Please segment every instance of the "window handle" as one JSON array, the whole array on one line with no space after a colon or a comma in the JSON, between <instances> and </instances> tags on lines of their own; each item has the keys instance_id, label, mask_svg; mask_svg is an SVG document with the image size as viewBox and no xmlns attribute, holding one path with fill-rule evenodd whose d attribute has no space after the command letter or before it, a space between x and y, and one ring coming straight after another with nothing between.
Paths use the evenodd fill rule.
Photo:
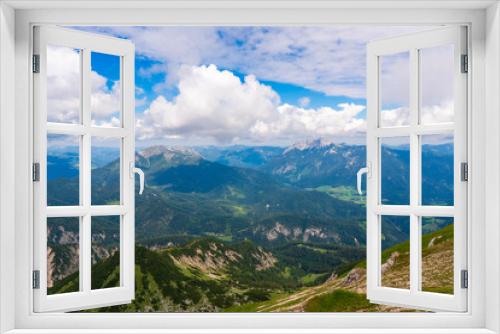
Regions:
<instances>
[{"instance_id":1,"label":"window handle","mask_svg":"<svg viewBox=\"0 0 500 334\"><path fill-rule=\"evenodd\" d=\"M130 178L133 179L134 179L134 173L135 173L139 174L140 180L140 189L139 194L142 195L144 188L144 173L141 169L137 168L134 167L134 162L131 161L129 164Z\"/></svg>"},{"instance_id":2,"label":"window handle","mask_svg":"<svg viewBox=\"0 0 500 334\"><path fill-rule=\"evenodd\" d=\"M361 184L361 178L364 173L367 173L367 178L371 178L371 162L368 162L367 164L368 166L359 170L357 174L357 188L360 195L362 195Z\"/></svg>"}]
</instances>

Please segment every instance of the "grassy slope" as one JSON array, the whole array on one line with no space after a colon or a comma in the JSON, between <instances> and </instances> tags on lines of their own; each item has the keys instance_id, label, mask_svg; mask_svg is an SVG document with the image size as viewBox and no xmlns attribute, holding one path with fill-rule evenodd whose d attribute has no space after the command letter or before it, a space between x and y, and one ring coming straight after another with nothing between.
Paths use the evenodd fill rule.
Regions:
<instances>
[{"instance_id":1,"label":"grassy slope","mask_svg":"<svg viewBox=\"0 0 500 334\"><path fill-rule=\"evenodd\" d=\"M413 310L372 304L366 300L366 261L348 264L337 272L345 272L332 281L311 287L304 287L294 291L283 287L296 277L290 274L290 268L284 270L275 267L264 270L253 270L258 262L254 256L260 247L249 241L227 245L210 237L191 241L184 246L171 248L161 251L151 251L141 247L136 249L136 298L131 304L90 311L127 312L187 312L213 311L236 312L402 312ZM445 293L452 293L453 273L452 260L453 242L453 224L440 230L424 235L422 247L423 261L423 286L425 291ZM396 259L395 264L384 274L383 283L387 287L396 282L404 281L409 270L409 242L405 242L388 249L381 254L384 262L396 252L400 254ZM92 288L104 288L118 285L118 253L93 266ZM202 264L210 263L210 257L215 260L214 254L217 259L223 259L228 264L223 268L197 266L190 262L175 261L172 257L179 259L183 256L193 258L198 256ZM78 288L77 272L62 280L53 288L53 292L68 292ZM296 245L298 249L306 249L321 255L324 248L313 244ZM345 283L345 278L354 265L354 270L359 276L357 280ZM234 261L230 258L239 258L230 251L247 255L240 261ZM315 278L306 276L302 280Z\"/></svg>"},{"instance_id":2,"label":"grassy slope","mask_svg":"<svg viewBox=\"0 0 500 334\"><path fill-rule=\"evenodd\" d=\"M330 282L310 288L305 288L295 293L283 296L275 296L272 300L239 306L233 306L224 310L226 312L368 312L410 312L415 310L372 304L366 298L366 261L362 261L355 265L353 270L357 271L362 277L358 280L345 285L345 279L347 272ZM422 236L423 274L423 291L453 294L453 271L452 262L445 260L452 258L453 244L453 224L442 229ZM386 272L383 282L384 286L391 286L391 279L404 277L409 271L409 242L404 242L382 252L382 259L384 263L395 252L402 254L396 258L396 264Z\"/></svg>"}]
</instances>

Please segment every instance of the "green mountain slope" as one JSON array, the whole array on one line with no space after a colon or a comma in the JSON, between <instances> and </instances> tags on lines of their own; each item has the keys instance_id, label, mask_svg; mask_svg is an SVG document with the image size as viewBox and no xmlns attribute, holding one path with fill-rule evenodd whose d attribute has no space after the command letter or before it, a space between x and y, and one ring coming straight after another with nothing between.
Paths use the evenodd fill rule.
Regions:
<instances>
[{"instance_id":1,"label":"green mountain slope","mask_svg":"<svg viewBox=\"0 0 500 334\"><path fill-rule=\"evenodd\" d=\"M366 166L366 146L338 144L320 138L299 142L289 147L280 155L273 156L260 169L269 173L279 180L297 187L315 189L328 192L331 188L355 188L356 182L356 175L359 169ZM425 205L453 205L453 144L445 144L443 145L423 145L422 150L422 188ZM403 145L399 147L382 146L381 157L382 200L387 204L409 204L409 149Z\"/></svg>"},{"instance_id":2,"label":"green mountain slope","mask_svg":"<svg viewBox=\"0 0 500 334\"><path fill-rule=\"evenodd\" d=\"M305 288L285 296L276 296L270 300L238 306L232 306L222 311L227 312L410 312L415 310L383 305L371 304L366 298L366 260L349 264L350 270L335 271L331 279L324 283L313 287ZM422 235L422 287L423 291L447 294L453 294L453 233L454 225L450 224L444 228ZM388 265L382 277L382 286L401 288L408 288L406 283L409 282L409 241L394 246L382 252L382 263ZM387 261L392 258L393 262Z\"/></svg>"},{"instance_id":3,"label":"green mountain slope","mask_svg":"<svg viewBox=\"0 0 500 334\"><path fill-rule=\"evenodd\" d=\"M136 297L132 304L110 307L92 311L132 312L165 311L194 311L198 312L218 310L232 305L255 301L268 300L270 291L286 291L296 286L293 277L284 274L275 265L278 261L272 254L251 241L247 241L227 245L213 238L205 238L192 241L183 246L154 251L141 247L136 247ZM92 289L98 289L119 286L119 252L92 266ZM51 290L51 294L74 291L78 288L78 271L55 284Z\"/></svg>"},{"instance_id":4,"label":"green mountain slope","mask_svg":"<svg viewBox=\"0 0 500 334\"><path fill-rule=\"evenodd\" d=\"M290 241L316 242L355 245L364 243L364 220L365 210L363 206L349 201L343 201L316 191L309 191L284 185L268 174L252 169L236 168L205 160L199 153L190 149L175 149L161 146L157 146L138 152L135 163L146 173L146 189L143 195L136 197L136 239L155 238L164 235L192 235L197 237L214 236L222 240L235 242L247 239L253 240L264 246L271 246L278 243L283 244ZM103 167L92 170L92 204L107 204L119 202L118 169L119 162L116 160ZM48 199L50 203L64 204L68 199L74 200L68 193L78 194L78 179L61 179L49 181Z\"/></svg>"},{"instance_id":5,"label":"green mountain slope","mask_svg":"<svg viewBox=\"0 0 500 334\"><path fill-rule=\"evenodd\" d=\"M309 286L324 281L325 275L350 260L358 260L364 256L364 250L351 247L315 244L294 244L279 251L277 256L255 243L248 240L237 243L227 244L213 238L195 239L182 246L152 251L141 246L136 247L136 298L131 304L104 308L90 311L133 312L148 312L152 311L171 312L176 311L213 312L236 305L265 301L297 290L302 286ZM92 266L92 289L101 289L119 286L119 251ZM50 290L50 294L64 293L78 291L78 271L57 282ZM297 254L293 262L281 254L294 247L305 251ZM311 266L315 262L323 267ZM322 261L319 256L324 256Z\"/></svg>"}]
</instances>

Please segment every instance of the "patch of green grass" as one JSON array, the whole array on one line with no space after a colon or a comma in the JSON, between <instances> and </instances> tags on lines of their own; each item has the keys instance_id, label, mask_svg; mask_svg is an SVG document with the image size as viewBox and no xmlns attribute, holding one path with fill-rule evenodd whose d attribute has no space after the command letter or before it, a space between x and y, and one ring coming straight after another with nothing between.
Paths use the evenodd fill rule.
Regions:
<instances>
[{"instance_id":1,"label":"patch of green grass","mask_svg":"<svg viewBox=\"0 0 500 334\"><path fill-rule=\"evenodd\" d=\"M280 273L282 274L281 275L286 278L292 277L291 276L291 271L290 267L286 266L288 267L285 267L285 271Z\"/></svg>"},{"instance_id":2,"label":"patch of green grass","mask_svg":"<svg viewBox=\"0 0 500 334\"><path fill-rule=\"evenodd\" d=\"M218 201L214 201L222 207L226 208L232 211L232 214L234 214L234 216L244 216L248 214L250 212L243 206L242 206L234 204L231 202L223 200L216 200Z\"/></svg>"},{"instance_id":3,"label":"patch of green grass","mask_svg":"<svg viewBox=\"0 0 500 334\"><path fill-rule=\"evenodd\" d=\"M376 312L378 305L370 303L365 294L361 294L345 290L339 289L330 293L318 296L312 299L303 307L306 312L354 312L363 309L370 309Z\"/></svg>"},{"instance_id":4,"label":"patch of green grass","mask_svg":"<svg viewBox=\"0 0 500 334\"><path fill-rule=\"evenodd\" d=\"M259 307L267 305L271 305L276 303L279 300L283 298L286 294L271 293L271 299L266 301L259 302L240 305L234 305L228 308L220 310L222 312L239 312L237 313L246 312L255 312L259 311Z\"/></svg>"},{"instance_id":5,"label":"patch of green grass","mask_svg":"<svg viewBox=\"0 0 500 334\"><path fill-rule=\"evenodd\" d=\"M298 244L298 247L300 247L308 249L322 253L327 253L328 251L329 250L313 247L303 244Z\"/></svg>"},{"instance_id":6,"label":"patch of green grass","mask_svg":"<svg viewBox=\"0 0 500 334\"><path fill-rule=\"evenodd\" d=\"M224 235L222 236L215 233L209 232L208 232L203 233L207 236L213 237L224 242L232 242L232 236L230 235Z\"/></svg>"},{"instance_id":7,"label":"patch of green grass","mask_svg":"<svg viewBox=\"0 0 500 334\"><path fill-rule=\"evenodd\" d=\"M325 274L308 274L308 275L301 277L301 281L306 284L314 282L317 278L322 276Z\"/></svg>"},{"instance_id":8,"label":"patch of green grass","mask_svg":"<svg viewBox=\"0 0 500 334\"><path fill-rule=\"evenodd\" d=\"M360 196L356 188L343 186L337 187L333 187L325 185L315 188L310 188L306 190L314 190L325 193L335 198L346 201L352 201L352 202L366 206L366 200L365 196Z\"/></svg>"}]
</instances>

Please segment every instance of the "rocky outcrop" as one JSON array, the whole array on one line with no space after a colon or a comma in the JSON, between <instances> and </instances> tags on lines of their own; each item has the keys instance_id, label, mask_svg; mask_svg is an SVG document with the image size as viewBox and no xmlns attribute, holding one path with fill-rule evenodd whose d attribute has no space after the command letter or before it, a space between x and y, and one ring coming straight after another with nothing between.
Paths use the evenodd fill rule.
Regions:
<instances>
[{"instance_id":1,"label":"rocky outcrop","mask_svg":"<svg viewBox=\"0 0 500 334\"><path fill-rule=\"evenodd\" d=\"M366 276L366 269L360 268L355 268L354 270L353 268L345 278L343 282L344 285L347 285L352 283L358 281L365 276Z\"/></svg>"},{"instance_id":2,"label":"rocky outcrop","mask_svg":"<svg viewBox=\"0 0 500 334\"><path fill-rule=\"evenodd\" d=\"M56 248L47 245L47 287L53 287L54 283L70 275L79 270L79 249L78 244L66 244L63 246L58 245Z\"/></svg>"},{"instance_id":3,"label":"rocky outcrop","mask_svg":"<svg viewBox=\"0 0 500 334\"><path fill-rule=\"evenodd\" d=\"M397 257L400 255L399 252L396 251L392 253L390 257L381 267L381 273L384 273L392 267L396 262Z\"/></svg>"},{"instance_id":4,"label":"rocky outcrop","mask_svg":"<svg viewBox=\"0 0 500 334\"><path fill-rule=\"evenodd\" d=\"M257 253L253 253L252 256L260 262L256 266L256 270L260 271L274 266L275 263L279 260L272 255L272 254L265 251L260 247L259 248L259 252Z\"/></svg>"},{"instance_id":5,"label":"rocky outcrop","mask_svg":"<svg viewBox=\"0 0 500 334\"><path fill-rule=\"evenodd\" d=\"M246 256L233 250L225 250L214 243L209 245L210 250L196 249L196 255L185 255L187 254L177 255L169 254L170 258L178 265L183 267L188 266L198 269L205 272L210 272L224 269L232 264L245 263L253 263L256 270L260 271L274 266L278 259L274 257L272 253L266 251L260 246L258 250L248 254ZM253 260L248 257L252 256Z\"/></svg>"},{"instance_id":6,"label":"rocky outcrop","mask_svg":"<svg viewBox=\"0 0 500 334\"><path fill-rule=\"evenodd\" d=\"M323 231L321 228L314 227L310 227L310 228L305 229L303 239L304 242L308 242L310 237L322 238L323 239L328 237Z\"/></svg>"},{"instance_id":7,"label":"rocky outcrop","mask_svg":"<svg viewBox=\"0 0 500 334\"><path fill-rule=\"evenodd\" d=\"M338 273L337 275L334 271L325 282L326 283L334 281L338 276Z\"/></svg>"},{"instance_id":8,"label":"rocky outcrop","mask_svg":"<svg viewBox=\"0 0 500 334\"><path fill-rule=\"evenodd\" d=\"M64 226L50 226L48 223L47 230L47 237L48 243L57 244L73 244L78 243L79 235L77 232L71 231L66 230Z\"/></svg>"}]
</instances>

